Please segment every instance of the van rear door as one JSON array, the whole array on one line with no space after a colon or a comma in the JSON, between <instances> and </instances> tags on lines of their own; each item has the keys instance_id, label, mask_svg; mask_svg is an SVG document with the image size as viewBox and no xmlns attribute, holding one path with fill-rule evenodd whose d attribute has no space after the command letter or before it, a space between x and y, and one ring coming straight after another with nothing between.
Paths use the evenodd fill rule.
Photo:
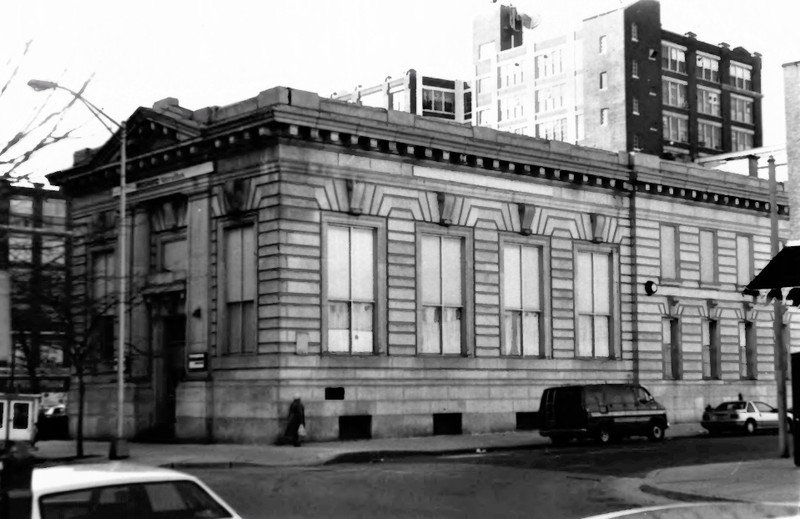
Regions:
<instances>
[{"instance_id":1,"label":"van rear door","mask_svg":"<svg viewBox=\"0 0 800 519\"><path fill-rule=\"evenodd\" d=\"M554 413L555 417L556 429L569 430L585 429L587 425L587 421L586 412L584 406L583 391L582 387L577 386L575 387L566 387L558 388L555 392Z\"/></svg>"}]
</instances>

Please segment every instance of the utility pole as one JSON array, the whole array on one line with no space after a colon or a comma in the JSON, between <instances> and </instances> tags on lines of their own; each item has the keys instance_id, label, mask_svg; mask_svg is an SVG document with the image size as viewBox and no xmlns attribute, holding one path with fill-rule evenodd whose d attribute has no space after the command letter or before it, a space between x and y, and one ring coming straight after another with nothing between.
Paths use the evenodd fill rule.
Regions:
<instances>
[{"instance_id":1,"label":"utility pole","mask_svg":"<svg viewBox=\"0 0 800 519\"><path fill-rule=\"evenodd\" d=\"M787 395L786 388L787 368L784 315L786 310L781 296L773 299L773 309L774 317L773 328L775 340L775 367L777 390L777 401L779 418L778 422L779 432L779 457L786 458L790 457L788 441L787 420ZM775 164L774 156L770 156L768 160L770 208L771 240L771 247L772 257L777 256L779 250L777 187Z\"/></svg>"}]
</instances>

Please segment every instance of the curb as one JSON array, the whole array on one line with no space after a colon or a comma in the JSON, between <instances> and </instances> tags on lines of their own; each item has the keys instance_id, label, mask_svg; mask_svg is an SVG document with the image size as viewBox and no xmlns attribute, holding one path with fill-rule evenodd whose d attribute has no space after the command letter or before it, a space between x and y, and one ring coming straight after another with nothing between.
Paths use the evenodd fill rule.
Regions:
<instances>
[{"instance_id":1,"label":"curb","mask_svg":"<svg viewBox=\"0 0 800 519\"><path fill-rule=\"evenodd\" d=\"M387 459L415 458L424 457L437 457L451 455L486 454L490 453L520 450L536 450L551 447L550 444L537 443L528 444L488 447L464 448L433 450L394 450L360 451L337 454L320 465L329 465L351 463L371 463L382 462Z\"/></svg>"},{"instance_id":2,"label":"curb","mask_svg":"<svg viewBox=\"0 0 800 519\"><path fill-rule=\"evenodd\" d=\"M696 494L684 492L661 489L648 484L642 484L639 488L639 490L645 493L658 496L677 501L688 502L719 502L742 503L746 503L747 501Z\"/></svg>"},{"instance_id":3,"label":"curb","mask_svg":"<svg viewBox=\"0 0 800 519\"><path fill-rule=\"evenodd\" d=\"M275 465L264 465L255 463L232 461L222 461L220 462L172 462L159 465L159 467L178 470L198 468L207 469L230 469L237 468L260 467L269 467Z\"/></svg>"}]
</instances>

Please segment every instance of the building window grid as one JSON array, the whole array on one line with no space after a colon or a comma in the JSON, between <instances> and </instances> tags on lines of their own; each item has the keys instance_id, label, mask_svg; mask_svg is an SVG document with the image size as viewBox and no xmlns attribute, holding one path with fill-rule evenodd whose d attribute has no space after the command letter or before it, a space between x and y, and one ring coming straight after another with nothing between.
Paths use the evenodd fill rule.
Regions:
<instances>
[{"instance_id":1,"label":"building window grid","mask_svg":"<svg viewBox=\"0 0 800 519\"><path fill-rule=\"evenodd\" d=\"M662 89L663 105L685 109L688 108L687 97L687 85L681 82L670 80L666 78L662 80Z\"/></svg>"},{"instance_id":2,"label":"building window grid","mask_svg":"<svg viewBox=\"0 0 800 519\"><path fill-rule=\"evenodd\" d=\"M678 317L666 317L662 319L662 353L663 357L662 361L664 378L670 380L678 380L682 378L681 360L680 321Z\"/></svg>"},{"instance_id":3,"label":"building window grid","mask_svg":"<svg viewBox=\"0 0 800 519\"><path fill-rule=\"evenodd\" d=\"M660 229L660 272L662 280L676 280L680 279L680 237L678 227L673 225L662 225Z\"/></svg>"},{"instance_id":4,"label":"building window grid","mask_svg":"<svg viewBox=\"0 0 800 519\"><path fill-rule=\"evenodd\" d=\"M255 306L257 282L255 231L254 224L225 228L224 233L224 247L225 317L225 336L224 353L251 353L256 351L256 315Z\"/></svg>"},{"instance_id":5,"label":"building window grid","mask_svg":"<svg viewBox=\"0 0 800 519\"><path fill-rule=\"evenodd\" d=\"M738 323L739 361L740 378L743 380L757 380L757 348L756 341L757 337L756 328L756 323L749 320L745 320Z\"/></svg>"},{"instance_id":6,"label":"building window grid","mask_svg":"<svg viewBox=\"0 0 800 519\"><path fill-rule=\"evenodd\" d=\"M455 93L451 91L427 88L423 88L423 97L422 104L423 110L447 114L455 114Z\"/></svg>"},{"instance_id":7,"label":"building window grid","mask_svg":"<svg viewBox=\"0 0 800 519\"><path fill-rule=\"evenodd\" d=\"M600 90L606 90L608 87L608 73L604 71L600 73L599 78L599 86Z\"/></svg>"},{"instance_id":8,"label":"building window grid","mask_svg":"<svg viewBox=\"0 0 800 519\"><path fill-rule=\"evenodd\" d=\"M698 121L698 134L699 140L698 145L705 148L720 150L722 149L722 128L720 124L706 121Z\"/></svg>"},{"instance_id":9,"label":"building window grid","mask_svg":"<svg viewBox=\"0 0 800 519\"><path fill-rule=\"evenodd\" d=\"M704 114L719 117L721 113L720 104L720 92L700 87L697 88L697 96L698 112Z\"/></svg>"},{"instance_id":10,"label":"building window grid","mask_svg":"<svg viewBox=\"0 0 800 519\"><path fill-rule=\"evenodd\" d=\"M681 48L662 42L661 50L662 54L662 69L672 71L684 74L686 73L686 69L685 50Z\"/></svg>"},{"instance_id":11,"label":"building window grid","mask_svg":"<svg viewBox=\"0 0 800 519\"><path fill-rule=\"evenodd\" d=\"M523 67L513 63L499 65L497 68L497 88L500 89L522 84L524 82L523 71Z\"/></svg>"},{"instance_id":12,"label":"building window grid","mask_svg":"<svg viewBox=\"0 0 800 519\"><path fill-rule=\"evenodd\" d=\"M731 128L732 151L741 151L753 148L754 136L754 132L742 129Z\"/></svg>"},{"instance_id":13,"label":"building window grid","mask_svg":"<svg viewBox=\"0 0 800 519\"><path fill-rule=\"evenodd\" d=\"M730 104L731 108L731 120L749 124L753 124L753 99L744 98L739 96L732 95Z\"/></svg>"},{"instance_id":14,"label":"building window grid","mask_svg":"<svg viewBox=\"0 0 800 519\"><path fill-rule=\"evenodd\" d=\"M423 234L420 241L422 273L421 277L422 319L420 353L427 354L458 355L462 354L464 337L462 326L464 319L464 238L429 234Z\"/></svg>"},{"instance_id":15,"label":"building window grid","mask_svg":"<svg viewBox=\"0 0 800 519\"><path fill-rule=\"evenodd\" d=\"M504 307L503 318L504 325L503 354L510 356L543 356L543 269L543 248L539 246L524 245L517 243L508 243L503 246L503 303Z\"/></svg>"},{"instance_id":16,"label":"building window grid","mask_svg":"<svg viewBox=\"0 0 800 519\"><path fill-rule=\"evenodd\" d=\"M327 274L327 351L334 353L373 353L375 349L375 321L376 301L375 290L376 286L375 277L376 232L374 228L331 224L327 228L326 238Z\"/></svg>"},{"instance_id":17,"label":"building window grid","mask_svg":"<svg viewBox=\"0 0 800 519\"><path fill-rule=\"evenodd\" d=\"M607 126L609 123L609 109L607 108L602 108L600 111L600 125L603 126Z\"/></svg>"},{"instance_id":18,"label":"building window grid","mask_svg":"<svg viewBox=\"0 0 800 519\"><path fill-rule=\"evenodd\" d=\"M700 282L706 284L716 284L718 281L718 253L717 236L714 230L699 230L699 258Z\"/></svg>"},{"instance_id":19,"label":"building window grid","mask_svg":"<svg viewBox=\"0 0 800 519\"><path fill-rule=\"evenodd\" d=\"M599 37L599 54L606 54L608 50L608 41L607 36L603 35Z\"/></svg>"},{"instance_id":20,"label":"building window grid","mask_svg":"<svg viewBox=\"0 0 800 519\"><path fill-rule=\"evenodd\" d=\"M640 107L638 98L634 97L632 99L632 112L635 116L640 114Z\"/></svg>"},{"instance_id":21,"label":"building window grid","mask_svg":"<svg viewBox=\"0 0 800 519\"><path fill-rule=\"evenodd\" d=\"M615 278L613 267L613 253L604 251L577 250L575 282L577 330L576 337L576 356L584 358L608 358L613 356L614 318L612 286Z\"/></svg>"},{"instance_id":22,"label":"building window grid","mask_svg":"<svg viewBox=\"0 0 800 519\"><path fill-rule=\"evenodd\" d=\"M752 236L744 235L736 235L736 252L737 284L743 287L750 283L754 276L753 240Z\"/></svg>"},{"instance_id":23,"label":"building window grid","mask_svg":"<svg viewBox=\"0 0 800 519\"><path fill-rule=\"evenodd\" d=\"M684 143L688 142L688 117L672 114L665 113L662 117L663 125L663 139L667 141Z\"/></svg>"},{"instance_id":24,"label":"building window grid","mask_svg":"<svg viewBox=\"0 0 800 519\"><path fill-rule=\"evenodd\" d=\"M631 24L631 40L635 42L638 42L638 26L635 22Z\"/></svg>"},{"instance_id":25,"label":"building window grid","mask_svg":"<svg viewBox=\"0 0 800 519\"><path fill-rule=\"evenodd\" d=\"M721 380L721 375L720 335L719 332L719 320L714 318L704 318L701 322L702 362L702 375L705 380Z\"/></svg>"},{"instance_id":26,"label":"building window grid","mask_svg":"<svg viewBox=\"0 0 800 519\"><path fill-rule=\"evenodd\" d=\"M696 60L696 77L710 82L719 83L719 59L713 57L701 55L697 55Z\"/></svg>"},{"instance_id":27,"label":"building window grid","mask_svg":"<svg viewBox=\"0 0 800 519\"><path fill-rule=\"evenodd\" d=\"M639 76L639 64L638 60L634 59L633 59L631 63L632 77L634 78L638 78Z\"/></svg>"},{"instance_id":28,"label":"building window grid","mask_svg":"<svg viewBox=\"0 0 800 519\"><path fill-rule=\"evenodd\" d=\"M535 61L536 79L544 78L556 75L563 72L563 54L562 49L554 49L545 54L541 54L535 57Z\"/></svg>"},{"instance_id":29,"label":"building window grid","mask_svg":"<svg viewBox=\"0 0 800 519\"><path fill-rule=\"evenodd\" d=\"M567 118L562 118L554 120L536 124L536 137L539 138L551 140L564 141L567 139Z\"/></svg>"},{"instance_id":30,"label":"building window grid","mask_svg":"<svg viewBox=\"0 0 800 519\"><path fill-rule=\"evenodd\" d=\"M87 310L93 322L94 333L92 339L95 346L99 349L101 358L105 360L112 360L115 355L114 341L115 337L115 316L114 312L117 303L116 280L116 258L113 250L105 250L92 253L91 292L92 299L90 306Z\"/></svg>"},{"instance_id":31,"label":"building window grid","mask_svg":"<svg viewBox=\"0 0 800 519\"><path fill-rule=\"evenodd\" d=\"M729 83L735 87L747 90L752 90L752 73L751 68L743 64L739 64L731 61L729 68Z\"/></svg>"},{"instance_id":32,"label":"building window grid","mask_svg":"<svg viewBox=\"0 0 800 519\"><path fill-rule=\"evenodd\" d=\"M564 108L564 93L566 85L560 84L551 86L538 89L535 92L535 107L536 113L542 113Z\"/></svg>"}]
</instances>

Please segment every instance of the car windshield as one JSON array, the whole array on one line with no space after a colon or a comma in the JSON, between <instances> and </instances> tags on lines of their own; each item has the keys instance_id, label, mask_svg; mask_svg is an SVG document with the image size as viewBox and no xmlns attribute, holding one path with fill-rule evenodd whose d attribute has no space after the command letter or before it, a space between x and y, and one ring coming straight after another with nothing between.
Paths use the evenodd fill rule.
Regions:
<instances>
[{"instance_id":1,"label":"car windshield","mask_svg":"<svg viewBox=\"0 0 800 519\"><path fill-rule=\"evenodd\" d=\"M729 411L744 410L746 406L746 402L726 402L719 405L715 410L718 411Z\"/></svg>"}]
</instances>

